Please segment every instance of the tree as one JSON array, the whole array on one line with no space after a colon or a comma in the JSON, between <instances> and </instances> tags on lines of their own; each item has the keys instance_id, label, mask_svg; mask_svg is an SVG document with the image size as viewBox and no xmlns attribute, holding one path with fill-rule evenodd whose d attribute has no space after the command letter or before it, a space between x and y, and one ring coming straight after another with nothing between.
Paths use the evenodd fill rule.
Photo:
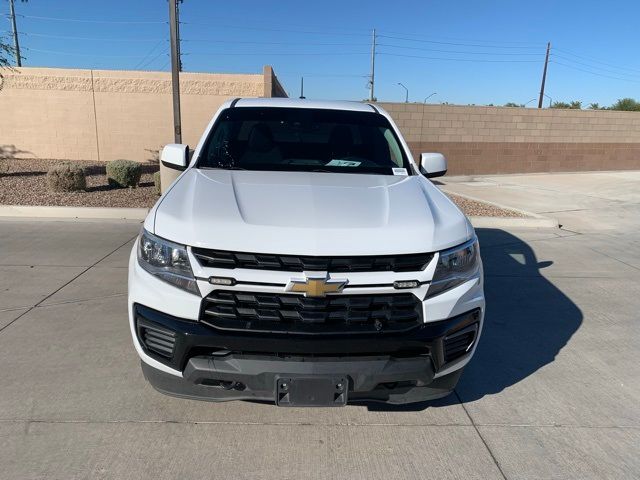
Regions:
<instances>
[{"instance_id":1,"label":"tree","mask_svg":"<svg viewBox=\"0 0 640 480\"><path fill-rule=\"evenodd\" d=\"M0 38L0 69L5 68L11 68L11 63L10 59L15 55L15 51L12 45L4 42L6 41L2 38ZM0 75L1 77L1 70Z\"/></svg>"},{"instance_id":2,"label":"tree","mask_svg":"<svg viewBox=\"0 0 640 480\"><path fill-rule=\"evenodd\" d=\"M605 110L608 108L603 106L602 107L596 102L589 104L588 109L595 110Z\"/></svg>"},{"instance_id":3,"label":"tree","mask_svg":"<svg viewBox=\"0 0 640 480\"><path fill-rule=\"evenodd\" d=\"M583 104L579 101L571 101L570 103L559 101L558 102L554 102L551 104L551 108L564 109L581 109Z\"/></svg>"},{"instance_id":4,"label":"tree","mask_svg":"<svg viewBox=\"0 0 640 480\"><path fill-rule=\"evenodd\" d=\"M10 43L4 38L0 37L0 79L3 79L2 73L2 69L11 69L12 67L11 59L15 57L15 51L14 46ZM29 0L20 0L25 3ZM0 86L1 89L1 83Z\"/></svg>"},{"instance_id":5,"label":"tree","mask_svg":"<svg viewBox=\"0 0 640 480\"><path fill-rule=\"evenodd\" d=\"M513 102L507 102L507 103L503 105L506 107L522 107L526 106L524 104L520 104Z\"/></svg>"},{"instance_id":6,"label":"tree","mask_svg":"<svg viewBox=\"0 0 640 480\"><path fill-rule=\"evenodd\" d=\"M633 111L640 111L640 103L634 99L630 98L623 98L617 100L614 104L609 107L610 110Z\"/></svg>"}]
</instances>

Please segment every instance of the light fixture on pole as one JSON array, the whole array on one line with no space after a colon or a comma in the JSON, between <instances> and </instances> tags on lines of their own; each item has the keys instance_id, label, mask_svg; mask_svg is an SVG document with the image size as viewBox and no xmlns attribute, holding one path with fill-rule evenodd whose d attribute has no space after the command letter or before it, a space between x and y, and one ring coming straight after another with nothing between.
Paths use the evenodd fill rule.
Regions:
<instances>
[{"instance_id":1,"label":"light fixture on pole","mask_svg":"<svg viewBox=\"0 0 640 480\"><path fill-rule=\"evenodd\" d=\"M437 92L434 92L432 93L426 97L425 98L423 103L426 103L429 98L437 94Z\"/></svg>"},{"instance_id":2,"label":"light fixture on pole","mask_svg":"<svg viewBox=\"0 0 640 480\"><path fill-rule=\"evenodd\" d=\"M405 85L400 82L397 84L405 89L405 103L408 103L408 93L409 93L408 89Z\"/></svg>"}]
</instances>

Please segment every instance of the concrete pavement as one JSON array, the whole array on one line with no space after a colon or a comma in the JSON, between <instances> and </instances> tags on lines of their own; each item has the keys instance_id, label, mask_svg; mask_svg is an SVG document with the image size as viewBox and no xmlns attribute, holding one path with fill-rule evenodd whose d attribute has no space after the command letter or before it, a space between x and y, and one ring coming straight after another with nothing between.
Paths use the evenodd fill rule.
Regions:
<instances>
[{"instance_id":1,"label":"concrete pavement","mask_svg":"<svg viewBox=\"0 0 640 480\"><path fill-rule=\"evenodd\" d=\"M469 195L476 198L525 210L538 214L558 218L565 229L582 232L598 232L623 233L638 226L638 216L640 212L640 171L617 171L615 172L596 172L458 177L444 177L439 181L444 184L441 188L448 192Z\"/></svg>"},{"instance_id":2,"label":"concrete pavement","mask_svg":"<svg viewBox=\"0 0 640 480\"><path fill-rule=\"evenodd\" d=\"M327 409L281 409L269 405L239 402L214 404L171 398L157 393L144 382L131 342L126 316L126 259L140 224L121 222L0 221L0 406L0 479L164 478L376 478L555 479L559 478L628 479L640 477L640 332L637 321L640 308L640 231L628 228L625 210L635 208L628 198L619 204L607 199L602 201L624 222L596 231L478 229L486 271L487 321L477 354L467 369L454 396L429 404L396 409L375 405Z\"/></svg>"}]
</instances>

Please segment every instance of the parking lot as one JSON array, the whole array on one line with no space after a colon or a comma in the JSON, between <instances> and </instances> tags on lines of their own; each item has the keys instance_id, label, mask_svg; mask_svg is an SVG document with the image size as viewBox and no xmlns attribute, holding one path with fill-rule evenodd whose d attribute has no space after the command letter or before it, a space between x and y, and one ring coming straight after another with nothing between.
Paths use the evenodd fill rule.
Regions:
<instances>
[{"instance_id":1,"label":"parking lot","mask_svg":"<svg viewBox=\"0 0 640 480\"><path fill-rule=\"evenodd\" d=\"M629 194L620 199L621 190L596 191L589 186L568 193L561 184L541 184L521 181L513 191L536 187L539 202L544 195L562 211L558 202L583 201L579 216L572 204L561 217L564 229L478 229L486 275L487 314L484 332L475 358L467 368L454 395L435 402L401 408L372 404L333 409L286 409L264 404L237 402L216 404L171 398L157 393L144 380L130 338L126 312L127 259L140 223L0 220L0 479L48 478L391 478L510 478L638 478L640 474L640 330L637 318L640 307L640 193L640 180L624 182ZM592 222L600 218L602 229Z\"/></svg>"}]
</instances>

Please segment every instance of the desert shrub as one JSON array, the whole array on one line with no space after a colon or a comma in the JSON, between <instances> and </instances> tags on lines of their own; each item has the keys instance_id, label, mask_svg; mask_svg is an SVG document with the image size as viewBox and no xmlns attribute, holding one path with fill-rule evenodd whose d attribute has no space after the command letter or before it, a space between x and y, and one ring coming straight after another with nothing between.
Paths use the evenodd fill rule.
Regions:
<instances>
[{"instance_id":1,"label":"desert shrub","mask_svg":"<svg viewBox=\"0 0 640 480\"><path fill-rule=\"evenodd\" d=\"M154 188L157 195L160 196L161 194L161 176L159 171L158 171L153 174Z\"/></svg>"},{"instance_id":2,"label":"desert shrub","mask_svg":"<svg viewBox=\"0 0 640 480\"><path fill-rule=\"evenodd\" d=\"M84 169L76 164L66 162L64 163L56 164L49 168L46 176L49 189L55 192L68 192L86 190L86 179Z\"/></svg>"},{"instance_id":3,"label":"desert shrub","mask_svg":"<svg viewBox=\"0 0 640 480\"><path fill-rule=\"evenodd\" d=\"M115 187L137 187L139 183L141 175L141 165L137 162L126 160L117 160L106 163L106 172L108 184Z\"/></svg>"}]
</instances>

